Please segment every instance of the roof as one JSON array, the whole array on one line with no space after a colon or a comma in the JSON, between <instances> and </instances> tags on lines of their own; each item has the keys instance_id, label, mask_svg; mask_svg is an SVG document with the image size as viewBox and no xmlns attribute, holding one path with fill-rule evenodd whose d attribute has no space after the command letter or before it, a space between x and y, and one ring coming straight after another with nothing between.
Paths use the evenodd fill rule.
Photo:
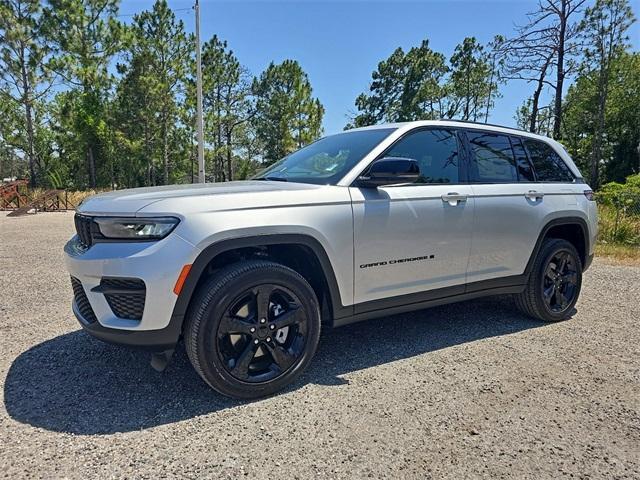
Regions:
<instances>
[{"instance_id":1,"label":"roof","mask_svg":"<svg viewBox=\"0 0 640 480\"><path fill-rule=\"evenodd\" d=\"M548 137L532 133L521 129L494 124L479 122L466 121L454 119L442 119L438 120L424 120L379 124L351 129L350 131L385 128L401 128L405 130L409 130L416 127L433 125L446 126L453 126L504 132L505 133L514 133L525 136L540 138L549 141Z\"/></svg>"}]
</instances>

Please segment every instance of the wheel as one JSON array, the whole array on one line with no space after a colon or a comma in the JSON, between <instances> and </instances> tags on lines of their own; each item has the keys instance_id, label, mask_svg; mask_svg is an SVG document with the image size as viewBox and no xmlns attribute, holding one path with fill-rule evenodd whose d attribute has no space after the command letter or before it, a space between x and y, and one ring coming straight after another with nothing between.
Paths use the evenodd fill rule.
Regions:
<instances>
[{"instance_id":1,"label":"wheel","mask_svg":"<svg viewBox=\"0 0 640 480\"><path fill-rule=\"evenodd\" d=\"M570 316L580 293L582 278L582 264L578 252L570 242L562 239L546 239L543 243L533 265L526 288L523 293L516 295L516 303L523 312L542 321L551 322L563 320Z\"/></svg>"},{"instance_id":2,"label":"wheel","mask_svg":"<svg viewBox=\"0 0 640 480\"><path fill-rule=\"evenodd\" d=\"M196 371L213 388L226 396L245 399L261 397L274 393L293 381L307 368L316 350L320 333L320 311L315 293L306 280L296 272L280 264L264 261L247 261L231 265L217 273L199 289L190 307L184 333L187 354Z\"/></svg>"}]
</instances>

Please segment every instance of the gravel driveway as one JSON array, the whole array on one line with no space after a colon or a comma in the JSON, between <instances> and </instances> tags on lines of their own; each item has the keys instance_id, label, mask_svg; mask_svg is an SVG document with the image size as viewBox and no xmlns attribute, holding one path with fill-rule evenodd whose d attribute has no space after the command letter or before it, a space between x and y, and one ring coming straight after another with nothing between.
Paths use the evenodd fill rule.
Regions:
<instances>
[{"instance_id":1,"label":"gravel driveway","mask_svg":"<svg viewBox=\"0 0 640 480\"><path fill-rule=\"evenodd\" d=\"M640 267L609 266L597 260L587 274L575 317L567 322L545 325L521 316L507 299L486 299L362 323L323 333L319 350L310 370L286 392L258 402L229 401L208 389L191 368L182 349L163 375L150 369L148 355L101 343L81 332L70 310L71 290L62 262L62 245L72 233L72 213L51 213L12 219L0 213L0 414L0 477L99 478L219 477L282 478L564 478L640 478Z\"/></svg>"}]
</instances>

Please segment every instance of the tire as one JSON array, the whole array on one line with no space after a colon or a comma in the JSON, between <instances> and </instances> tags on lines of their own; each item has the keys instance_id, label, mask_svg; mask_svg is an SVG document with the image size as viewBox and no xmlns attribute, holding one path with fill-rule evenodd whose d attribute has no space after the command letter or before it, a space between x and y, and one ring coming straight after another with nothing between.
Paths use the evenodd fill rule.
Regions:
<instances>
[{"instance_id":1,"label":"tire","mask_svg":"<svg viewBox=\"0 0 640 480\"><path fill-rule=\"evenodd\" d=\"M223 395L239 399L253 399L273 394L292 382L305 371L316 351L320 334L320 310L314 290L302 276L288 267L272 262L257 260L233 264L221 270L200 287L190 305L184 332L184 338L188 356L195 369L208 385Z\"/></svg>"},{"instance_id":2,"label":"tire","mask_svg":"<svg viewBox=\"0 0 640 480\"><path fill-rule=\"evenodd\" d=\"M580 293L582 280L582 263L575 247L567 240L550 238L544 240L532 267L526 287L522 293L515 296L516 304L521 311L530 316L545 322L555 322L567 319L571 316ZM560 270L563 265L562 258L566 258L565 268L566 272Z\"/></svg>"}]
</instances>

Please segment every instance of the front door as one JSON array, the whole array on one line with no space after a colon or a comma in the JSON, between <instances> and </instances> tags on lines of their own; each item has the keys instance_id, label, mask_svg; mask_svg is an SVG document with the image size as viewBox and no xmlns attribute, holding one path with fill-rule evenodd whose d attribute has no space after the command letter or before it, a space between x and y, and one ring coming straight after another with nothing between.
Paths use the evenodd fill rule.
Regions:
<instances>
[{"instance_id":1,"label":"front door","mask_svg":"<svg viewBox=\"0 0 640 480\"><path fill-rule=\"evenodd\" d=\"M423 300L422 292L429 292L433 297L464 293L466 271L470 250L474 203L470 185L459 184L461 151L457 131L438 128L425 128L410 132L395 143L383 156L411 158L418 162L421 174L419 181L415 184L380 187L376 189L351 187L354 221L354 299L357 313L398 304Z\"/></svg>"}]
</instances>

